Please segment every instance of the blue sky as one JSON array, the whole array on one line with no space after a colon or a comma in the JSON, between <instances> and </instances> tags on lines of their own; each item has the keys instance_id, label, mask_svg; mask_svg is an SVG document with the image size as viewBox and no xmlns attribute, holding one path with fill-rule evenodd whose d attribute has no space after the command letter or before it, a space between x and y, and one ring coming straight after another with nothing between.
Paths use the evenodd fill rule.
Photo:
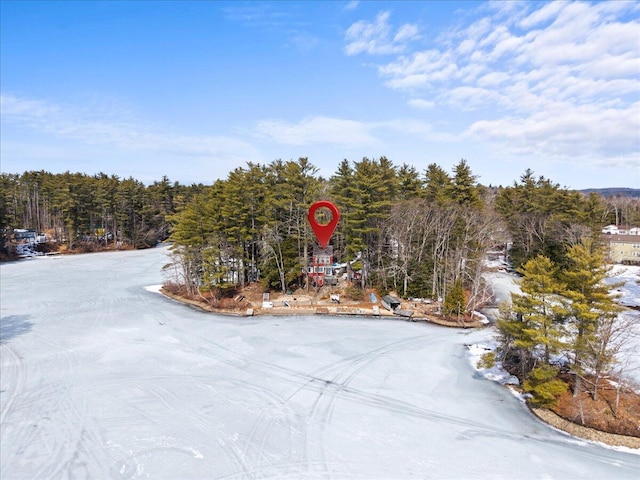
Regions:
<instances>
[{"instance_id":1,"label":"blue sky","mask_svg":"<svg viewBox=\"0 0 640 480\"><path fill-rule=\"evenodd\" d=\"M386 156L397 165L408 163L422 172L432 162L449 171L463 157L484 185L509 185L528 168L566 187L640 187L640 2L458 2L344 1L301 2L139 1L73 2L0 1L1 171L11 173L36 170L115 174L151 182L165 175L182 183L210 183L249 161L259 163L308 157L326 178L332 175L340 161Z\"/></svg>"}]
</instances>

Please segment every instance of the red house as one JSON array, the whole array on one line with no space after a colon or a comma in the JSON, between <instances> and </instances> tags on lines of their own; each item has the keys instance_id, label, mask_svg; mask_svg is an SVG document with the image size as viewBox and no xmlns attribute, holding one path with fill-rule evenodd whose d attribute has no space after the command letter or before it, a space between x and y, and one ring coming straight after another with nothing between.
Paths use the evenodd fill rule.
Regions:
<instances>
[{"instance_id":1,"label":"red house","mask_svg":"<svg viewBox=\"0 0 640 480\"><path fill-rule=\"evenodd\" d=\"M313 286L336 285L337 283L337 273L334 267L333 250L333 246L329 246L325 249L314 246L313 256L307 271L307 273L309 280Z\"/></svg>"}]
</instances>

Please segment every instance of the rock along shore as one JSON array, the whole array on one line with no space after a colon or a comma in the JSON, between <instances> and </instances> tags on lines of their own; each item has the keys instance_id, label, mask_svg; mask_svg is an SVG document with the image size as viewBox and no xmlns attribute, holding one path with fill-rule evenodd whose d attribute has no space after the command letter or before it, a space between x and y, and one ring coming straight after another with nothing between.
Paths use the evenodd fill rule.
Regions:
<instances>
[{"instance_id":1,"label":"rock along shore","mask_svg":"<svg viewBox=\"0 0 640 480\"><path fill-rule=\"evenodd\" d=\"M620 446L635 449L640 449L640 437L635 437L610 433L582 426L569 421L561 417L551 410L538 408L531 408L531 411L539 418L548 424L573 436L587 440L606 444L612 446Z\"/></svg>"}]
</instances>

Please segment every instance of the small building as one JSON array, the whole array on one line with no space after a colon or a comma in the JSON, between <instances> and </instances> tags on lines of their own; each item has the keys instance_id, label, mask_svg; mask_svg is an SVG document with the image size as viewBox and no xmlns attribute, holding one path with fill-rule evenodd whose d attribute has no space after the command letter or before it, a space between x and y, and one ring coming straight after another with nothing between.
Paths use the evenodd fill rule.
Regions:
<instances>
[{"instance_id":1,"label":"small building","mask_svg":"<svg viewBox=\"0 0 640 480\"><path fill-rule=\"evenodd\" d=\"M621 226L613 225L609 225L602 228L602 233L608 235L640 235L640 227Z\"/></svg>"},{"instance_id":2,"label":"small building","mask_svg":"<svg viewBox=\"0 0 640 480\"><path fill-rule=\"evenodd\" d=\"M603 242L607 248L607 254L610 261L614 263L631 264L640 264L640 235L605 234L602 237Z\"/></svg>"},{"instance_id":3,"label":"small building","mask_svg":"<svg viewBox=\"0 0 640 480\"><path fill-rule=\"evenodd\" d=\"M390 311L394 311L398 308L400 307L401 303L400 299L397 298L390 295L385 295L387 296L382 297L381 302L382 306L386 309Z\"/></svg>"},{"instance_id":4,"label":"small building","mask_svg":"<svg viewBox=\"0 0 640 480\"><path fill-rule=\"evenodd\" d=\"M323 249L316 246L314 249L312 258L310 265L307 269L307 275L310 281L313 286L333 285L337 285L338 281L337 273L337 269L334 265L333 252L333 245Z\"/></svg>"}]
</instances>

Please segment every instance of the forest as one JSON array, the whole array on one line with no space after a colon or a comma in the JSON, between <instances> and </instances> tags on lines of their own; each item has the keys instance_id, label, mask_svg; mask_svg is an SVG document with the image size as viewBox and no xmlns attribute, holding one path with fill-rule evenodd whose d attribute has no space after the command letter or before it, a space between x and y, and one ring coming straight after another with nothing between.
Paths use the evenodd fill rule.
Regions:
<instances>
[{"instance_id":1,"label":"forest","mask_svg":"<svg viewBox=\"0 0 640 480\"><path fill-rule=\"evenodd\" d=\"M341 219L331 242L336 260L354 267L354 287L396 291L403 296L445 298L449 292L465 290L465 311L487 299L481 279L482 261L488 251L503 251L507 248L515 269L542 253L560 266L566 265L567 248L585 237L597 242L600 230L605 224L628 225L640 223L640 199L625 196L608 197L569 190L527 169L513 185L502 187L480 185L466 160L461 159L449 173L434 162L421 172L409 164L397 165L385 157L350 162L344 159L328 180L318 175L318 169L306 158L288 161L277 160L265 165L248 163L209 185L202 184L182 185L165 177L148 185L132 178L121 179L115 175L70 173L56 174L40 171L0 175L0 251L9 255L16 241L15 229L31 229L44 233L58 248L85 251L108 248L146 248L170 239L176 259L173 267L180 282L193 291L260 282L265 288L284 290L308 285L304 273L315 241L306 217L309 206L320 198L333 201L341 211Z\"/></svg>"},{"instance_id":2,"label":"forest","mask_svg":"<svg viewBox=\"0 0 640 480\"><path fill-rule=\"evenodd\" d=\"M29 171L22 174L0 174L0 251L6 255L10 254L15 243L15 229L29 229L46 234L47 239L64 249L79 251L91 251L102 248L147 248L167 239L171 228L170 216L183 208L195 193L206 188L201 185L186 186L171 182L165 177L147 186L133 178L121 179L117 176L101 173L92 176L81 173L71 173L55 174L44 171Z\"/></svg>"}]
</instances>

